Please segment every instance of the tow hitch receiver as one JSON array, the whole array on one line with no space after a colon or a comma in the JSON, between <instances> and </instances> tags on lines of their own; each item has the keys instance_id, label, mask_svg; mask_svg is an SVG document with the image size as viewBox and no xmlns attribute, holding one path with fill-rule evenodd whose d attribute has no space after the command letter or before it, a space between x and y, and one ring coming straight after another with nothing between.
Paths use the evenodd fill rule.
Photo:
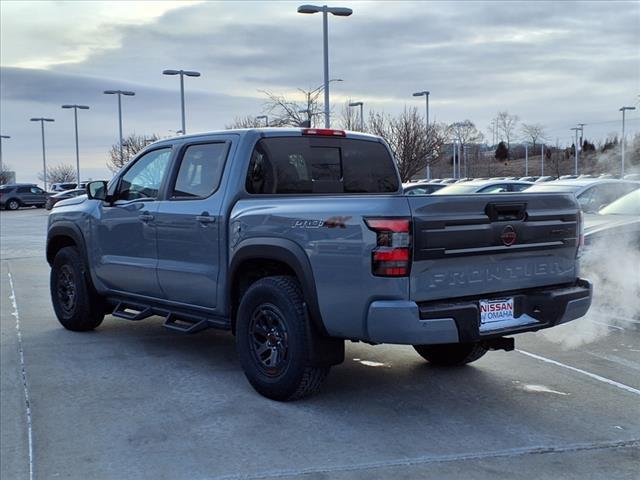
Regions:
<instances>
[{"instance_id":1,"label":"tow hitch receiver","mask_svg":"<svg viewBox=\"0 0 640 480\"><path fill-rule=\"evenodd\" d=\"M500 337L500 338L489 339L484 342L485 346L491 350L501 350L510 351L514 350L515 344L515 339L511 338Z\"/></svg>"}]
</instances>

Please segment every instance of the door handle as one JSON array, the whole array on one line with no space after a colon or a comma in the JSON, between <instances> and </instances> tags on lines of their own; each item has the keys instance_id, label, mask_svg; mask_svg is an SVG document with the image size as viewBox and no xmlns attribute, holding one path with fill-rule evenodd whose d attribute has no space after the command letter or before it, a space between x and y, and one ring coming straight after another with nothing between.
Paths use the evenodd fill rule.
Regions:
<instances>
[{"instance_id":1,"label":"door handle","mask_svg":"<svg viewBox=\"0 0 640 480\"><path fill-rule=\"evenodd\" d=\"M143 222L148 222L154 220L155 217L152 215L148 213L143 213L139 215L139 219Z\"/></svg>"},{"instance_id":2,"label":"door handle","mask_svg":"<svg viewBox=\"0 0 640 480\"><path fill-rule=\"evenodd\" d=\"M198 215L197 217L196 215L196 220L202 224L211 224L216 222L216 218L212 216L206 215Z\"/></svg>"}]
</instances>

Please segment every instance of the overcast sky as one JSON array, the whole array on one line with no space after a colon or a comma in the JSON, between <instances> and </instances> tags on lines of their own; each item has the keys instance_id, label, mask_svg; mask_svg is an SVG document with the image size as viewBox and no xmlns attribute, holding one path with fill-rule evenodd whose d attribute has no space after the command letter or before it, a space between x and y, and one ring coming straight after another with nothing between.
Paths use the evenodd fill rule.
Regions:
<instances>
[{"instance_id":1,"label":"overcast sky","mask_svg":"<svg viewBox=\"0 0 640 480\"><path fill-rule=\"evenodd\" d=\"M104 89L131 89L137 96L123 98L124 133L167 135L180 128L179 78L160 75L163 69L196 69L203 77L186 79L187 125L188 133L219 129L238 116L260 114L264 99L258 89L293 95L298 87L310 89L322 84L322 24L320 15L297 15L296 8L301 2L152 2L36 2L3 0L0 4L1 131L13 138L3 141L3 161L17 170L17 181L34 181L42 163L39 124L29 122L29 117L55 117L55 123L46 125L47 163L75 163L73 112L59 108L64 103L90 104L92 110L79 112L82 178L104 178L110 176L105 166L106 152L117 139L117 98L101 94ZM619 108L623 105L640 106L640 1L620 2L382 2L346 1L330 5L353 7L353 16L329 19L330 45L330 77L345 79L332 88L332 104L351 99L365 101L365 108L396 113L406 106L424 106L411 92L430 89L431 120L447 122L469 119L488 135L488 125L498 110L518 114L523 122L545 124L552 142L568 143L575 123L586 123L585 137L597 139L621 130ZM628 132L640 131L639 111L628 113Z\"/></svg>"}]
</instances>

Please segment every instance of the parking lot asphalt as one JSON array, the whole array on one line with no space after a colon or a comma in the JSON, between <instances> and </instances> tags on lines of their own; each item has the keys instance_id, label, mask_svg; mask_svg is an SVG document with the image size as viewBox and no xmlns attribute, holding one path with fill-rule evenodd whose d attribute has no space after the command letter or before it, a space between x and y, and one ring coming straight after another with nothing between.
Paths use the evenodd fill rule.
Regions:
<instances>
[{"instance_id":1,"label":"parking lot asphalt","mask_svg":"<svg viewBox=\"0 0 640 480\"><path fill-rule=\"evenodd\" d=\"M544 333L518 335L515 352L491 352L469 367L450 369L431 367L409 347L347 343L345 363L334 368L319 395L293 403L277 403L257 395L245 379L235 353L232 335L210 330L189 337L162 328L159 317L136 323L110 317L94 332L76 333L64 330L56 320L49 298L49 268L44 258L47 211L32 209L0 213L0 304L1 396L0 475L2 479L40 478L97 479L236 479L255 478L356 479L421 478L510 479L515 478L636 479L640 477L640 321L638 317L615 319L597 314ZM568 347L565 337L585 338L586 343Z\"/></svg>"}]
</instances>

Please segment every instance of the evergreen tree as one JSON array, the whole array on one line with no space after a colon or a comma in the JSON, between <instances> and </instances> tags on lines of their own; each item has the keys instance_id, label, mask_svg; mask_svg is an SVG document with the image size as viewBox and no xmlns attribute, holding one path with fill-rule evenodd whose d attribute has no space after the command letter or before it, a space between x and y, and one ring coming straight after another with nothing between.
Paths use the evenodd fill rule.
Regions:
<instances>
[{"instance_id":1,"label":"evergreen tree","mask_svg":"<svg viewBox=\"0 0 640 480\"><path fill-rule=\"evenodd\" d=\"M500 141L497 147L495 152L495 156L496 160L501 161L505 161L508 159L509 155L509 150L506 145L504 141Z\"/></svg>"}]
</instances>

